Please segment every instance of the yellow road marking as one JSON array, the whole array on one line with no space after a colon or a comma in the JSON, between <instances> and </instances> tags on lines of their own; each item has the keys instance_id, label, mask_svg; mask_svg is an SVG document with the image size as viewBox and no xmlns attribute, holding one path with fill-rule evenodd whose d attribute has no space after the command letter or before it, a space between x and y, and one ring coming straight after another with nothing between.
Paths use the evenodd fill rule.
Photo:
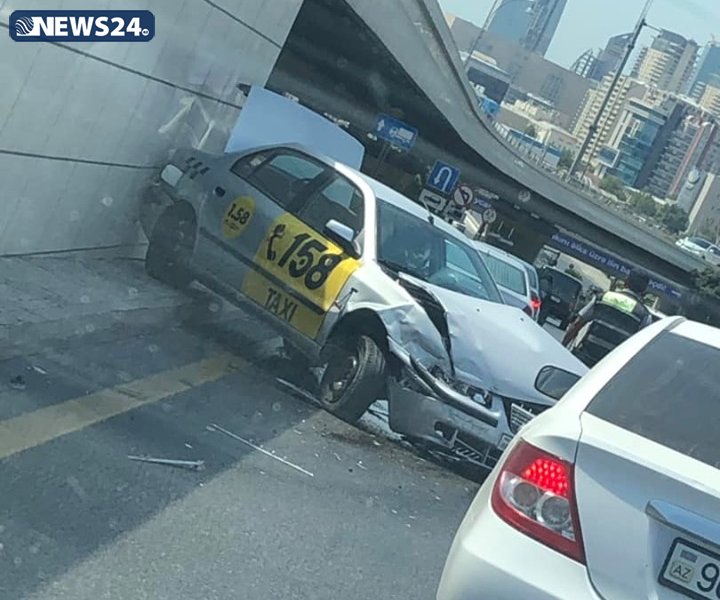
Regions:
<instances>
[{"instance_id":1,"label":"yellow road marking","mask_svg":"<svg viewBox=\"0 0 720 600\"><path fill-rule=\"evenodd\" d=\"M7 457L145 405L150 404L206 383L215 381L226 375L237 372L247 365L245 361L227 353L221 353L210 358L70 400L50 406L0 422L0 460Z\"/></svg>"}]
</instances>

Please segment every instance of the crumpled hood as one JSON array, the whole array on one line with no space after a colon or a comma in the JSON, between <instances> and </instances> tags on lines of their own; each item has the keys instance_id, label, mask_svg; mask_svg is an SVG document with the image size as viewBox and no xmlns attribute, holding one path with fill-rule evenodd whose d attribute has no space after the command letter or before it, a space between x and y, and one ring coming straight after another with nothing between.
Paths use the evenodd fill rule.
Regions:
<instances>
[{"instance_id":1,"label":"crumpled hood","mask_svg":"<svg viewBox=\"0 0 720 600\"><path fill-rule=\"evenodd\" d=\"M583 376L589 369L532 319L516 308L486 301L453 292L413 278L413 283L423 287L440 301L445 309L451 343L452 357L457 377L461 381L509 398L552 405L556 401L535 390L535 380L540 370L546 366L552 366Z\"/></svg>"}]
</instances>

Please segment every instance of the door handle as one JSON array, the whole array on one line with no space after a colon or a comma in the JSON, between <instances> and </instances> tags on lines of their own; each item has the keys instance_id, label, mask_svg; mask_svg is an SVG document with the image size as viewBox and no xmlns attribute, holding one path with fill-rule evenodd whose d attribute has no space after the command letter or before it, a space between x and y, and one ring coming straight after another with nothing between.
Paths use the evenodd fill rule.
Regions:
<instances>
[{"instance_id":1,"label":"door handle","mask_svg":"<svg viewBox=\"0 0 720 600\"><path fill-rule=\"evenodd\" d=\"M225 195L226 191L223 187L218 186L214 188L214 194L219 197L223 197Z\"/></svg>"}]
</instances>

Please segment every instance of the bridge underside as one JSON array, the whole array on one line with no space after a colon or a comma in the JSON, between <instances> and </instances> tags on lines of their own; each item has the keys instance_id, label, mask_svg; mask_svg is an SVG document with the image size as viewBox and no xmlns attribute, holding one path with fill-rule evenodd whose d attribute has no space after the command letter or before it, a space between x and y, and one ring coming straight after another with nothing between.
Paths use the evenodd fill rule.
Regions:
<instances>
[{"instance_id":1,"label":"bridge underside","mask_svg":"<svg viewBox=\"0 0 720 600\"><path fill-rule=\"evenodd\" d=\"M462 181L474 187L481 187L499 195L498 212L507 216L513 215L534 233L524 255L550 237L557 227L567 229L679 285L691 286L694 258L680 256L646 232L604 210L598 215L596 207L556 181L551 182L557 189L548 188L547 175L517 158L477 117L471 97L459 98L462 83L457 80L457 65L443 64L451 59L438 40L437 15L429 14L425 0L305 0L268 83L272 89L290 92L318 112L326 112L350 122L350 131L366 145L369 156L363 169L375 175L381 144L366 137L373 130L378 113L389 113L420 129L418 142L409 153L391 152L377 173L378 178L403 191L416 173L424 175L437 158L456 165L462 170ZM448 119L459 111L467 116L464 126ZM529 201L521 192L532 189Z\"/></svg>"}]
</instances>

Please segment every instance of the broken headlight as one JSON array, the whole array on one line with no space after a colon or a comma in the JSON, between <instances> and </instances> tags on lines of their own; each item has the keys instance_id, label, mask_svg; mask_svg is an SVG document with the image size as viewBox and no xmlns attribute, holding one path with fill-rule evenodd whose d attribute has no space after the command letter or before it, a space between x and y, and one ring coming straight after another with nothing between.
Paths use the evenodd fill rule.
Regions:
<instances>
[{"instance_id":1,"label":"broken headlight","mask_svg":"<svg viewBox=\"0 0 720 600\"><path fill-rule=\"evenodd\" d=\"M458 393L471 399L475 402L489 407L492 403L492 396L488 391L460 382L449 376L439 367L435 367L429 371L432 375L445 383Z\"/></svg>"}]
</instances>

